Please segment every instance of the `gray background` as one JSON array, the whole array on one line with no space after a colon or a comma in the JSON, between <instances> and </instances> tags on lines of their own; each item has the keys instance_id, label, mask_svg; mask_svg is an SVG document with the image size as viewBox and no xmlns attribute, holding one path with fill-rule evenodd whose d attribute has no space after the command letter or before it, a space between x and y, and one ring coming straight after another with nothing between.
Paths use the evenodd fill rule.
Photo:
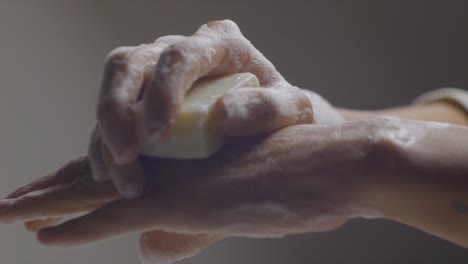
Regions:
<instances>
[{"instance_id":1,"label":"gray background","mask_svg":"<svg viewBox=\"0 0 468 264\"><path fill-rule=\"evenodd\" d=\"M266 1L262 0L240 1L143 1L90 1L17 1L1 0L0 5L0 193L5 194L13 188L55 169L68 160L85 152L89 133L94 121L94 108L102 71L103 58L111 48L122 45L136 45L166 34L190 34L200 25L213 19L228 18L236 21L250 40L272 60L289 81L300 87L314 89L336 105L359 108L375 108L407 103L419 93L442 86L468 87L468 1L371 1ZM280 240L248 240L232 239L221 243L185 263L378 263L468 263L468 251L411 228L381 220L356 220L333 232L328 233L293 236ZM133 235L87 247L68 249L47 248L40 245L18 224L13 226L0 226L0 263L13 264L137 263Z\"/></svg>"}]
</instances>

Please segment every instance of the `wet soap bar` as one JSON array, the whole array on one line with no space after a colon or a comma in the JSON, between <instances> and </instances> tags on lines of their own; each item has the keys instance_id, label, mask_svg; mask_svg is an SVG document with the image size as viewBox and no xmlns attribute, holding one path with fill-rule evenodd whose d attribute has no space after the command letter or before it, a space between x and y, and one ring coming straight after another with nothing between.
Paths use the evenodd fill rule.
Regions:
<instances>
[{"instance_id":1,"label":"wet soap bar","mask_svg":"<svg viewBox=\"0 0 468 264\"><path fill-rule=\"evenodd\" d=\"M255 87L259 87L259 82L255 75L248 73L239 73L197 83L192 88L186 97L180 113L179 113L168 137L161 139L154 139L148 136L143 127L143 116L142 105L138 105L137 110L139 125L140 152L145 155L168 158L189 159L204 158L209 156L219 149L224 144L224 138L214 127L210 113L210 111L219 97L229 91L240 88Z\"/></svg>"}]
</instances>

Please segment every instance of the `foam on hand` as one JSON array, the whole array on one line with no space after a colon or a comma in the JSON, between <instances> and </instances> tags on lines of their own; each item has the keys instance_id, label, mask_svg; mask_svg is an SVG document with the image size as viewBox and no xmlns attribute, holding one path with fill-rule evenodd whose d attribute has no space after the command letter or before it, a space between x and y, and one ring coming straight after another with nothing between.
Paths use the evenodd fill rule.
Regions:
<instances>
[{"instance_id":1,"label":"foam on hand","mask_svg":"<svg viewBox=\"0 0 468 264\"><path fill-rule=\"evenodd\" d=\"M162 139L149 136L143 126L143 108L141 104L137 105L138 131L139 135L140 151L142 154L156 157L186 159L206 158L218 150L225 143L225 138L215 128L212 116L210 112L217 100L226 92L241 88L254 87L260 87L259 82L255 75L248 73L238 73L196 83L187 95L175 122L171 127L170 135Z\"/></svg>"}]
</instances>

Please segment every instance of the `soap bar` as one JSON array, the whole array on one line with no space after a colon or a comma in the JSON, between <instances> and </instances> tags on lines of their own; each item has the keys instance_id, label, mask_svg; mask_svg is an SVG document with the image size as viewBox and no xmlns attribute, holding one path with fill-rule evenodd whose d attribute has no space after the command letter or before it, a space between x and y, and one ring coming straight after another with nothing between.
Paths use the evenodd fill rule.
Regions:
<instances>
[{"instance_id":1,"label":"soap bar","mask_svg":"<svg viewBox=\"0 0 468 264\"><path fill-rule=\"evenodd\" d=\"M149 136L143 126L143 108L141 104L137 105L138 130L140 153L149 156L168 158L189 159L206 158L218 150L225 143L225 138L215 128L212 116L210 112L218 98L220 98L226 92L241 88L254 87L260 87L259 82L255 75L248 73L237 73L230 75L217 78L198 82L194 85L186 96L183 104L174 124L171 126L170 133L167 137L160 138Z\"/></svg>"}]
</instances>

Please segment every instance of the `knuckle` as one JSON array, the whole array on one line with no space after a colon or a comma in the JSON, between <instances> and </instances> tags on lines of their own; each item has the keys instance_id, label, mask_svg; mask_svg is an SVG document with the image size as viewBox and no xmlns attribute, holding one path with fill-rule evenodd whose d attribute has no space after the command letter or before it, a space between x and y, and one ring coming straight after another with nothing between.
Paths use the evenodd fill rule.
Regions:
<instances>
[{"instance_id":1,"label":"knuckle","mask_svg":"<svg viewBox=\"0 0 468 264\"><path fill-rule=\"evenodd\" d=\"M185 36L177 35L167 35L157 38L154 42L155 44L164 45L171 45L184 40L186 38Z\"/></svg>"},{"instance_id":2,"label":"knuckle","mask_svg":"<svg viewBox=\"0 0 468 264\"><path fill-rule=\"evenodd\" d=\"M227 19L223 20L219 20L213 21L207 23L206 26L207 27L214 30L224 32L240 32L240 30L238 26L234 21Z\"/></svg>"},{"instance_id":3,"label":"knuckle","mask_svg":"<svg viewBox=\"0 0 468 264\"><path fill-rule=\"evenodd\" d=\"M131 54L134 49L133 47L128 47L124 46L122 47L118 47L109 52L105 60L106 67L108 67L112 69L125 69L128 64L129 59Z\"/></svg>"},{"instance_id":4,"label":"knuckle","mask_svg":"<svg viewBox=\"0 0 468 264\"><path fill-rule=\"evenodd\" d=\"M158 45L153 43L149 44L141 44L135 48L131 54L128 59L128 64L132 65L133 66L137 69L141 71L141 67L143 67L149 65L154 65L156 62L162 49L163 48Z\"/></svg>"},{"instance_id":5,"label":"knuckle","mask_svg":"<svg viewBox=\"0 0 468 264\"><path fill-rule=\"evenodd\" d=\"M240 29L234 21L228 20L218 20L216 21L212 21L205 24L201 26L195 34L195 35L199 35L215 39L219 39L223 41L230 41L228 40L239 42L249 42L243 35Z\"/></svg>"},{"instance_id":6,"label":"knuckle","mask_svg":"<svg viewBox=\"0 0 468 264\"><path fill-rule=\"evenodd\" d=\"M224 19L219 22L222 26L230 30L240 31L240 30L237 24L233 21L229 19Z\"/></svg>"},{"instance_id":7,"label":"knuckle","mask_svg":"<svg viewBox=\"0 0 468 264\"><path fill-rule=\"evenodd\" d=\"M186 57L187 48L183 45L178 44L174 44L172 45L171 45L163 51L162 58L161 58L169 63L173 63L179 61L183 61Z\"/></svg>"},{"instance_id":8,"label":"knuckle","mask_svg":"<svg viewBox=\"0 0 468 264\"><path fill-rule=\"evenodd\" d=\"M190 42L186 42L182 43L179 43L168 46L170 47L165 48L161 55L159 62L160 66L160 70L163 71L161 76L162 78L166 74L166 70L178 68L179 66L184 65L184 67L192 66L196 64L196 63L191 64L192 60L190 59L194 57L189 55L191 51Z\"/></svg>"}]
</instances>

